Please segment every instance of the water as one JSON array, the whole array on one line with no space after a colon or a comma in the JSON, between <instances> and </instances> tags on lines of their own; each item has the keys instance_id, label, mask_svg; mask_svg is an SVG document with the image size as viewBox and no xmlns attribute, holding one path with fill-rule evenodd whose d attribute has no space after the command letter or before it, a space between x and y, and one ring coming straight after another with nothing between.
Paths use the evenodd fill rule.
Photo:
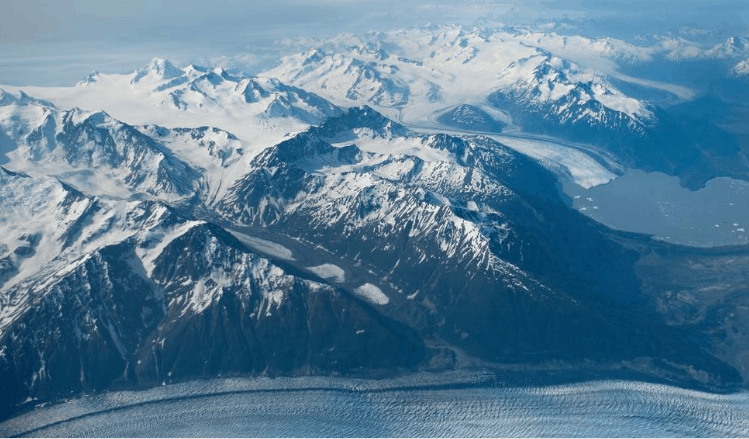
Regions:
<instances>
[{"instance_id":1,"label":"water","mask_svg":"<svg viewBox=\"0 0 749 439\"><path fill-rule=\"evenodd\" d=\"M678 244L706 247L724 245L740 245L749 243L749 182L722 177L708 181L705 188L697 191L691 191L679 185L678 179L658 172L648 173L638 170L629 170L623 175L607 184L593 187L587 190L568 182L564 190L573 200L573 207L607 226L621 230L650 234L659 239Z\"/></svg>"},{"instance_id":2,"label":"water","mask_svg":"<svg viewBox=\"0 0 749 439\"><path fill-rule=\"evenodd\" d=\"M669 437L690 436L749 436L749 393L719 395L632 381L605 381L538 387L505 387L484 383L445 385L430 383L420 387L402 388L408 382L366 381L298 378L274 383L272 379L260 384L255 380L232 380L216 383L185 384L141 392L115 392L40 409L0 424L0 435L55 436L161 436L323 436L371 437L376 436L528 436Z\"/></svg>"}]
</instances>

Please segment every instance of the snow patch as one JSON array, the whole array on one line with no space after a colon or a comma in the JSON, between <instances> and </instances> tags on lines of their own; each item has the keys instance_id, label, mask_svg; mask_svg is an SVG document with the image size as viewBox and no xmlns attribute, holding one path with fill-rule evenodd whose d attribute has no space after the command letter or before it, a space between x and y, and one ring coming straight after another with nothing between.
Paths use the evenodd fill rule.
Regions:
<instances>
[{"instance_id":1,"label":"snow patch","mask_svg":"<svg viewBox=\"0 0 749 439\"><path fill-rule=\"evenodd\" d=\"M317 275L325 279L340 283L345 281L345 271L339 267L333 264L328 263L312 267L308 267L307 269Z\"/></svg>"},{"instance_id":2,"label":"snow patch","mask_svg":"<svg viewBox=\"0 0 749 439\"><path fill-rule=\"evenodd\" d=\"M233 231L231 233L241 242L260 252L280 259L292 261L294 260L293 253L290 249L274 242Z\"/></svg>"},{"instance_id":3,"label":"snow patch","mask_svg":"<svg viewBox=\"0 0 749 439\"><path fill-rule=\"evenodd\" d=\"M379 305L385 305L389 303L389 298L383 293L381 289L374 285L370 283L365 283L359 287L354 290L354 293L368 301L374 304Z\"/></svg>"},{"instance_id":4,"label":"snow patch","mask_svg":"<svg viewBox=\"0 0 749 439\"><path fill-rule=\"evenodd\" d=\"M162 228L158 228L148 231L143 238L145 242L156 240L156 244L149 247L140 247L136 248L136 255L141 258L144 267L149 277L151 277L155 265L155 261L169 244L176 239L186 233L195 226L206 223L203 221L189 221L167 230Z\"/></svg>"}]
</instances>

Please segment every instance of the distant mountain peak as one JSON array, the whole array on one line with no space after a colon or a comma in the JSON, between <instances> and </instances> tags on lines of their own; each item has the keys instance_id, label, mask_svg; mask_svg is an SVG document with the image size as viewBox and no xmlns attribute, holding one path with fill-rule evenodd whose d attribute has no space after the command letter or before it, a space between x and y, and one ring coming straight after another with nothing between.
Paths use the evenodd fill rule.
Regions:
<instances>
[{"instance_id":1,"label":"distant mountain peak","mask_svg":"<svg viewBox=\"0 0 749 439\"><path fill-rule=\"evenodd\" d=\"M749 39L738 36L730 36L723 42L714 46L705 52L706 58L719 59L742 58L749 55Z\"/></svg>"},{"instance_id":2,"label":"distant mountain peak","mask_svg":"<svg viewBox=\"0 0 749 439\"><path fill-rule=\"evenodd\" d=\"M136 71L131 83L137 83L145 77L151 77L162 80L175 78L184 75L185 72L175 66L168 60L161 58L153 58L148 65Z\"/></svg>"},{"instance_id":3,"label":"distant mountain peak","mask_svg":"<svg viewBox=\"0 0 749 439\"><path fill-rule=\"evenodd\" d=\"M75 86L77 87L81 87L89 85L89 84L97 82L99 79L99 74L101 74L97 71L95 70L89 74L84 78L78 82L77 82Z\"/></svg>"},{"instance_id":4,"label":"distant mountain peak","mask_svg":"<svg viewBox=\"0 0 749 439\"><path fill-rule=\"evenodd\" d=\"M731 70L731 72L734 76L745 77L749 77L749 57L735 64Z\"/></svg>"},{"instance_id":5,"label":"distant mountain peak","mask_svg":"<svg viewBox=\"0 0 749 439\"><path fill-rule=\"evenodd\" d=\"M115 121L107 112L100 110L92 112L76 107L75 107L64 113L63 121L66 123L70 123L77 125L87 122L96 125L107 123L120 123L119 121Z\"/></svg>"},{"instance_id":6,"label":"distant mountain peak","mask_svg":"<svg viewBox=\"0 0 749 439\"><path fill-rule=\"evenodd\" d=\"M528 99L539 104L558 103L566 108L573 103L582 107L590 107L590 102L594 100L604 107L615 112L621 113L634 120L651 118L651 114L646 103L625 95L611 85L606 77L597 72L582 69L579 65L552 55L539 53L542 58L532 57L512 63L499 77L507 84L505 87L523 95Z\"/></svg>"},{"instance_id":7,"label":"distant mountain peak","mask_svg":"<svg viewBox=\"0 0 749 439\"><path fill-rule=\"evenodd\" d=\"M30 105L37 105L47 107L56 108L54 104L48 101L40 99L27 95L24 91L20 90L16 94L0 88L0 106L11 105L19 105L23 106Z\"/></svg>"}]
</instances>

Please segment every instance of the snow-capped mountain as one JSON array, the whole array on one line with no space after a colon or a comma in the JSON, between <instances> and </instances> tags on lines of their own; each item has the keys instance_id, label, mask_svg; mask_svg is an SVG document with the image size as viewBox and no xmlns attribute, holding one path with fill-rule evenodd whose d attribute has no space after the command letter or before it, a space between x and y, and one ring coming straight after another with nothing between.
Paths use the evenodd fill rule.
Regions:
<instances>
[{"instance_id":1,"label":"snow-capped mountain","mask_svg":"<svg viewBox=\"0 0 749 439\"><path fill-rule=\"evenodd\" d=\"M749 38L738 36L731 36L716 44L708 45L683 38L678 38L661 36L657 38L658 44L664 52L666 58L672 61L713 60L731 61L749 56Z\"/></svg>"},{"instance_id":2,"label":"snow-capped mountain","mask_svg":"<svg viewBox=\"0 0 749 439\"><path fill-rule=\"evenodd\" d=\"M91 113L75 108L71 110L63 111L41 101L29 99L24 93L17 98L3 91L7 104L0 106L0 126L8 142L17 145L16 149L5 152L6 159L15 171L63 177L66 182L91 194L127 196L130 192L170 199L187 197L196 194L200 181L200 175L186 163L180 160L170 151L133 127L118 121L101 111Z\"/></svg>"},{"instance_id":3,"label":"snow-capped mountain","mask_svg":"<svg viewBox=\"0 0 749 439\"><path fill-rule=\"evenodd\" d=\"M32 178L26 175L11 172L4 168L0 168L0 196L3 221L0 248L0 287L11 285L16 277L24 278L37 273L39 269L51 260L63 249L68 228L75 228L80 216L91 208L93 202L87 197L56 179L51 177ZM8 308L3 307L2 314L8 313ZM0 325L5 325L6 321L2 319Z\"/></svg>"},{"instance_id":4,"label":"snow-capped mountain","mask_svg":"<svg viewBox=\"0 0 749 439\"><path fill-rule=\"evenodd\" d=\"M563 86L595 81L602 90L590 97L613 111L643 117L646 104L623 94L607 80L606 74L615 74L615 62L636 59L645 61L652 55L647 50L612 39L593 40L580 37L517 31L509 28L489 29L467 29L460 27L440 27L373 34L367 38L342 37L303 54L288 57L267 73L316 92L342 105L371 105L380 110L399 109L405 122L422 121L430 107L433 111L460 104L483 104L490 92L512 86L533 70L542 68L541 64L546 64L566 75ZM580 46L589 48L588 56L581 56Z\"/></svg>"},{"instance_id":5,"label":"snow-capped mountain","mask_svg":"<svg viewBox=\"0 0 749 439\"><path fill-rule=\"evenodd\" d=\"M288 118L304 123L319 123L327 117L335 114L340 110L320 97L295 87L289 86L273 78L235 76L220 68L213 69L192 65L180 70L167 60L156 58L148 65L129 75L129 84L134 88L152 88L152 94L166 97L159 104L187 111L191 110L199 112L212 113L220 109L244 110L251 114L256 111L258 116L268 120L276 118ZM101 82L97 73L95 81L85 80L77 85L89 87ZM248 106L236 105L243 101Z\"/></svg>"},{"instance_id":6,"label":"snow-capped mountain","mask_svg":"<svg viewBox=\"0 0 749 439\"><path fill-rule=\"evenodd\" d=\"M746 178L749 170L738 154L738 140L707 121L672 114L655 102L689 101L696 93L685 86L620 73L619 64L631 69L636 66L658 61L666 49L665 40L651 46L636 46L612 39L593 39L510 29L467 29L460 27L438 27L372 34L364 38L345 36L326 43L313 50L286 58L267 74L315 92L341 106L366 104L409 126L435 131L441 129L476 132L478 127L465 130L465 119L480 121L485 132L508 131L542 135L583 144L613 154L620 163L650 171L659 171L679 177L685 187L698 188L715 175L725 175ZM729 38L724 43L700 52L714 59L740 54L744 44L743 38ZM662 144L658 151L652 151L651 144Z\"/></svg>"},{"instance_id":7,"label":"snow-capped mountain","mask_svg":"<svg viewBox=\"0 0 749 439\"><path fill-rule=\"evenodd\" d=\"M103 246L65 264L53 264L61 268L3 291L3 321L0 366L3 411L27 399L40 401L74 392L101 390L114 385L156 385L185 377L214 376L221 373L238 374L329 373L366 368L394 370L413 367L423 356L423 348L413 331L373 312L345 291L290 272L257 255L221 228L198 221L188 221L156 203L143 203L128 212L140 212L142 216L130 215L137 232L119 242Z\"/></svg>"},{"instance_id":8,"label":"snow-capped mountain","mask_svg":"<svg viewBox=\"0 0 749 439\"><path fill-rule=\"evenodd\" d=\"M334 281L346 285L348 277L370 279L369 295L361 294L382 313L415 325L435 337L457 344L469 354L496 362L536 355L544 356L564 345L563 357L598 346L621 329L619 318L637 300L636 288L628 280L627 251L607 240L596 227L571 212L551 188L554 178L540 166L484 136L464 139L442 135L418 135L366 107L354 108L269 149L252 160L251 169L217 205L217 211L235 227L255 228L289 237L342 264ZM590 297L607 304L609 311L588 309ZM414 319L416 315L428 316L426 328ZM651 333L663 333L655 324ZM555 333L551 338L540 333Z\"/></svg>"},{"instance_id":9,"label":"snow-capped mountain","mask_svg":"<svg viewBox=\"0 0 749 439\"><path fill-rule=\"evenodd\" d=\"M400 69L396 65L388 63L390 56L382 50L372 51L362 50L354 57L338 53L328 53L319 48L285 61L282 66L268 73L281 73L281 78L306 88L311 88L323 91L325 96L335 99L334 102L343 103L373 104L388 108L400 108L406 105L412 92L412 85L399 78ZM435 92L436 98L436 85L431 85Z\"/></svg>"},{"instance_id":10,"label":"snow-capped mountain","mask_svg":"<svg viewBox=\"0 0 749 439\"><path fill-rule=\"evenodd\" d=\"M466 131L485 132L493 132L500 133L505 126L505 121L495 115L489 114L486 109L475 105L465 104L461 104L447 110L438 116L435 120L444 126Z\"/></svg>"},{"instance_id":11,"label":"snow-capped mountain","mask_svg":"<svg viewBox=\"0 0 749 439\"><path fill-rule=\"evenodd\" d=\"M278 142L289 132L300 131L338 113L339 109L321 97L268 76L255 77L232 74L220 68L212 68L190 65L184 68L177 68L167 60L156 58L148 65L128 74L106 74L94 72L74 87L24 87L27 92L54 102L62 108L80 108L91 111L104 111L116 119L131 125L156 125L172 128L211 126L231 133L246 143L245 151L260 150Z\"/></svg>"},{"instance_id":12,"label":"snow-capped mountain","mask_svg":"<svg viewBox=\"0 0 749 439\"><path fill-rule=\"evenodd\" d=\"M723 329L710 322L698 325L665 321L664 295L644 288L658 282L643 274L654 254L683 251L644 237L611 231L571 208L557 177L539 163L496 141L499 130L523 130L600 142L622 162L702 178L736 153L728 140L706 129L697 140L662 109L625 93L615 77L582 62L556 55L586 41L607 61L645 59L647 54L613 40L578 40L516 32L435 28L379 34L364 39L346 35L328 46L284 59L278 67L255 78L197 65L179 68L160 58L128 75L92 74L74 87L0 93L0 395L0 418L35 403L116 387L138 387L222 375L341 374L374 377L405 372L481 367L499 371L577 371L593 368L696 385L725 387L749 380L739 372L743 360L720 354L706 335ZM720 168L740 173L742 162Z\"/></svg>"},{"instance_id":13,"label":"snow-capped mountain","mask_svg":"<svg viewBox=\"0 0 749 439\"><path fill-rule=\"evenodd\" d=\"M429 258L440 264L452 261L473 271L497 272L497 280L522 288L524 274L489 251L490 237L495 235L504 240L511 232L498 210L503 203L512 197L512 192L487 170L474 165L479 159L471 151L489 147L440 136L416 136L368 108L353 108L340 116L267 150L253 160L250 171L233 187L217 209L232 220L247 226L280 227L287 233L301 234L308 240L324 235L326 247L357 262L358 246L379 254L375 259L381 264L380 269L411 271L418 264L425 269ZM499 149L486 157L486 166L498 166L512 157L509 151ZM465 209L488 222L470 221L460 217ZM392 245L405 234L409 236L408 248ZM379 242L365 243L373 233ZM508 241L504 244L510 249L515 246ZM475 201L465 206L465 198ZM512 272L520 276L515 281Z\"/></svg>"},{"instance_id":14,"label":"snow-capped mountain","mask_svg":"<svg viewBox=\"0 0 749 439\"><path fill-rule=\"evenodd\" d=\"M207 126L166 128L158 125L135 126L119 121L103 111L91 112L79 109L61 110L49 102L31 98L23 92L16 94L0 91L3 103L0 107L0 126L7 139L7 149L0 150L4 155L3 163L10 169L35 175L47 175L59 177L68 184L89 194L121 198L140 197L174 201L200 197L216 198L244 173L247 161L263 149L253 140L244 140L225 130ZM294 106L285 105L287 97L301 96L328 109L334 114L340 111L322 99L307 93L299 93L272 79L271 84L291 92L287 94L279 94L267 108L269 120L290 117L313 117ZM250 95L250 88L266 97L271 95L252 78L240 82L243 92ZM259 144L276 137L283 139L289 126L284 126L280 132L278 128L262 130L272 134ZM292 125L302 129L306 124ZM290 116L283 114L288 109Z\"/></svg>"},{"instance_id":15,"label":"snow-capped mountain","mask_svg":"<svg viewBox=\"0 0 749 439\"><path fill-rule=\"evenodd\" d=\"M336 114L339 110L334 106L320 97L295 87L288 86L273 78L251 78L234 76L222 69L212 69L191 65L183 70L176 68L168 60L154 59L150 65L135 72L129 82L135 88L153 87L153 92L166 96L161 105L172 106L179 110L211 113L221 109L244 109L249 113L260 110L257 116L266 120L278 118L286 118L306 124L319 123L328 116ZM247 106L237 105L243 100Z\"/></svg>"},{"instance_id":16,"label":"snow-capped mountain","mask_svg":"<svg viewBox=\"0 0 749 439\"><path fill-rule=\"evenodd\" d=\"M740 77L744 77L749 76L749 57L739 62L733 66L732 71L733 74Z\"/></svg>"},{"instance_id":17,"label":"snow-capped mountain","mask_svg":"<svg viewBox=\"0 0 749 439\"><path fill-rule=\"evenodd\" d=\"M734 36L728 38L723 42L714 46L705 52L705 57L711 59L727 59L746 58L749 54L749 38Z\"/></svg>"},{"instance_id":18,"label":"snow-capped mountain","mask_svg":"<svg viewBox=\"0 0 749 439\"><path fill-rule=\"evenodd\" d=\"M527 125L534 123L525 119L530 113L537 113L539 117L547 120L550 125L574 127L582 126L600 128L615 131L624 129L637 133L644 133L647 125L654 117L652 109L645 103L625 95L613 87L598 73L587 71L581 71L579 67L553 55L539 55L513 63L499 75L502 86L488 97L489 102L494 106L509 112L519 119L523 118L522 124L532 132L534 128Z\"/></svg>"},{"instance_id":19,"label":"snow-capped mountain","mask_svg":"<svg viewBox=\"0 0 749 439\"><path fill-rule=\"evenodd\" d=\"M645 104L622 94L606 81L604 75L553 55L541 48L541 38L537 38L536 46L529 44L532 39L501 31L493 32L449 28L431 32L414 32L407 35L377 34L369 40L341 41L295 56L285 58L278 67L267 73L312 90L342 105L359 105L365 103L393 115L392 109L399 110L400 117L407 123L424 123L429 114L445 108L466 103L476 105L485 104L487 96L496 90L510 89L523 81L533 81L533 72L555 70L560 78L546 78L548 82L558 79L558 86L552 95L555 99L577 84L595 82L600 92L591 93L591 99L599 101L605 107L630 117L646 117Z\"/></svg>"},{"instance_id":20,"label":"snow-capped mountain","mask_svg":"<svg viewBox=\"0 0 749 439\"><path fill-rule=\"evenodd\" d=\"M717 68L723 71L723 75L732 76L743 76L742 62L749 57L749 36L732 35L718 42L695 41L682 36L660 35L653 35L646 39L648 43L652 44L652 55L655 60L662 58L670 63L679 64L703 64L688 67L697 72L706 70L711 71Z\"/></svg>"}]
</instances>

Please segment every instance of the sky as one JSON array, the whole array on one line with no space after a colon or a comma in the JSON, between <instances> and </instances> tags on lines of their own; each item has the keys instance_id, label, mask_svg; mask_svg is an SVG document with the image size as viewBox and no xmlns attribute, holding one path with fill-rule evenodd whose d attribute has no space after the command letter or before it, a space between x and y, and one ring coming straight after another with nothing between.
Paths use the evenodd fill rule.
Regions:
<instances>
[{"instance_id":1,"label":"sky","mask_svg":"<svg viewBox=\"0 0 749 439\"><path fill-rule=\"evenodd\" d=\"M630 1L594 0L440 0L291 0L255 1L224 0L4 0L4 10L0 17L0 84L23 85L72 85L93 70L124 73L146 63L155 56L171 59L178 63L199 62L206 64L237 64L249 69L262 69L275 61L280 53L301 50L307 40L344 32L365 32L433 23L457 23L468 25L486 22L529 23L541 20L565 20L584 24L588 32L624 37L651 32L664 32L682 25L731 27L745 30L749 21L749 2L726 0L640 0Z\"/></svg>"}]
</instances>

